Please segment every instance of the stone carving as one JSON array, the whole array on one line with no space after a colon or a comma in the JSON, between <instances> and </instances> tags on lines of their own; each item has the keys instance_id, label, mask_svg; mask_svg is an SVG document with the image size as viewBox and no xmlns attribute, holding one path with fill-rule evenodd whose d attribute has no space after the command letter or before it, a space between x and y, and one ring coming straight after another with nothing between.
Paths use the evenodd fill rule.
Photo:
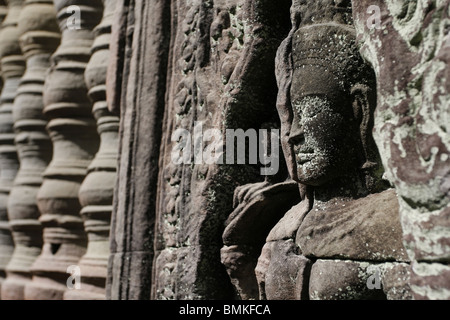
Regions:
<instances>
[{"instance_id":1,"label":"stone carving","mask_svg":"<svg viewBox=\"0 0 450 320\"><path fill-rule=\"evenodd\" d=\"M13 116L16 135L15 141L20 162L20 167L10 194L8 204L8 214L15 244L15 249L11 260L7 267L8 276L2 288L2 299L20 300L24 298L24 287L31 279L30 267L41 251L42 245L42 228L38 219L40 215L36 201L37 192L42 182L42 175L52 157L52 145L46 130L47 121L43 114L43 104L42 93L47 70L50 66L50 56L56 49L60 41L59 29L56 20L56 12L51 1L26 1L19 17L18 26L22 51L27 61L26 71L20 83L14 103Z\"/></svg>"},{"instance_id":2,"label":"stone carving","mask_svg":"<svg viewBox=\"0 0 450 320\"><path fill-rule=\"evenodd\" d=\"M111 28L117 0L103 0L104 7L103 20L94 30L96 36L92 48L92 55L85 72L85 79L89 92L89 96L93 102L93 113L97 121L97 127L101 140L99 150L94 159L88 167L88 173L80 188L79 195L80 202L83 207L81 213L88 238L87 252L81 259L79 263L81 274L81 290L74 290L66 292L65 299L105 299L105 290L107 267L109 255L109 241L110 221L112 209L113 191L116 179L118 140L119 118L108 110L106 99L106 79L109 56L109 48Z\"/></svg>"},{"instance_id":3,"label":"stone carving","mask_svg":"<svg viewBox=\"0 0 450 320\"><path fill-rule=\"evenodd\" d=\"M176 28L170 49L172 60L169 68L170 84L168 88L165 116L163 126L163 146L161 150L156 217L155 253L152 298L157 299L226 299L234 297L234 292L220 259L220 250L223 245L221 237L226 219L232 209L233 192L236 187L252 182L261 182L265 179L259 174L259 167L248 165L194 163L181 165L174 164L170 156L175 145L171 138L176 129L183 129L193 134L195 126L201 123L205 129L218 129L221 133L228 129L263 128L264 124L276 123L273 105L276 98L276 88L273 59L284 32L290 28L282 21L289 11L288 1L244 1L240 0L207 2L195 1L176 1L172 7L172 14Z\"/></svg>"},{"instance_id":4,"label":"stone carving","mask_svg":"<svg viewBox=\"0 0 450 320\"><path fill-rule=\"evenodd\" d=\"M450 99L450 36L448 30L450 19L450 1L364 1L354 1L355 24L362 55L372 64L377 75L378 85L378 104L375 116L374 136L382 156L387 178L395 186L399 201L404 243L412 262L411 287L415 299L450 299L450 268L448 264L450 257L449 215L450 209L449 109ZM378 18L379 26L374 28L366 22L373 17L366 12L369 4L379 9L379 15L372 18Z\"/></svg>"},{"instance_id":5,"label":"stone carving","mask_svg":"<svg viewBox=\"0 0 450 320\"><path fill-rule=\"evenodd\" d=\"M293 3L293 11L299 10L300 25L294 13L293 31L280 48L277 59L280 94L277 106L282 122L281 140L291 177L305 186L302 196L307 203L311 203L310 207L292 208L269 235L267 241L285 241L294 235L290 232L295 231L295 242L301 255L313 259L320 258L376 262L393 261L408 261L400 239L401 227L398 217L395 193L387 188L386 184L382 179L383 168L371 132L373 125L373 113L376 106L374 74L360 57L352 24L351 1L319 1L312 7L303 0ZM322 272L323 276L316 279L310 274L310 298L326 298L320 291L311 290L311 285L321 281L333 281L339 274ZM354 298L376 298L377 292L356 292ZM333 297L340 292L340 286L336 285L327 289L332 291ZM266 283L266 292L268 299L274 293L268 292Z\"/></svg>"},{"instance_id":6,"label":"stone carving","mask_svg":"<svg viewBox=\"0 0 450 320\"><path fill-rule=\"evenodd\" d=\"M12 114L13 106L20 80L25 70L25 61L22 55L19 43L19 32L17 26L18 20L22 7L23 1L16 0L12 1L8 1L8 13L3 22L0 34L0 58L1 70L3 81L3 87L0 99L0 286L5 276L5 268L11 257L14 247L9 225L8 220L7 204L10 191L19 166L16 148L14 144L14 139L13 118Z\"/></svg>"},{"instance_id":7,"label":"stone carving","mask_svg":"<svg viewBox=\"0 0 450 320\"><path fill-rule=\"evenodd\" d=\"M259 291L255 273L256 264L267 236L271 229L283 216L285 212L300 201L298 186L296 182L291 181L273 185L268 182L245 185L236 189L234 200L234 205L235 209L226 222L226 226L223 236L223 240L224 246L221 250L221 258L222 262L225 266L239 298L245 300L259 298Z\"/></svg>"},{"instance_id":8,"label":"stone carving","mask_svg":"<svg viewBox=\"0 0 450 320\"><path fill-rule=\"evenodd\" d=\"M260 298L274 299L385 298L387 292L371 291L365 285L370 274L366 273L361 278L361 268L350 268L348 282L334 281L341 276L333 267L320 269L321 277L316 277L317 259L334 259L337 264L350 260L367 261L365 266L390 261L405 263L408 259L401 242L401 228L395 194L382 179L383 169L371 132L373 125L373 114L376 103L374 73L359 55L352 20L351 1L306 1L293 1L291 9L292 29L278 50L276 63L279 92L277 106L281 121L281 142L290 176L298 183L301 202L290 209L269 232L254 272L247 275L257 279ZM237 216L241 219L252 212L249 206ZM227 227L239 228L239 222L231 221ZM240 206L249 205L243 201ZM238 291L245 289L239 286Z\"/></svg>"},{"instance_id":9,"label":"stone carving","mask_svg":"<svg viewBox=\"0 0 450 320\"><path fill-rule=\"evenodd\" d=\"M52 65L45 81L44 98L44 114L49 118L48 129L53 145L53 158L44 173L44 179L37 195L38 206L41 213L40 221L43 227L43 247L40 255L32 266L33 280L25 288L25 298L30 300L41 299L62 299L65 291L75 287L74 283L67 285L69 267L77 264L86 251L87 239L80 213L81 207L78 197L79 188L87 173L87 169L99 147L99 140L96 130L95 121L92 116L92 104L88 97L84 75L90 56L94 35L92 31L100 22L103 10L101 1L81 1L55 0L54 4L62 36L60 45L52 57ZM77 5L81 12L80 29L69 28L72 12L66 9L71 5Z\"/></svg>"},{"instance_id":10,"label":"stone carving","mask_svg":"<svg viewBox=\"0 0 450 320\"><path fill-rule=\"evenodd\" d=\"M0 253L0 298L12 299L450 299L449 217L450 193L449 124L450 0L431 1L373 0L132 0L0 0ZM204 135L194 135L199 130L215 129L225 138L228 129L281 129L280 171L274 176L261 176L265 163L250 164L210 163L196 157L210 151L213 141ZM181 129L191 134L191 163L175 164L174 151L181 144L171 135ZM234 142L224 138L226 156Z\"/></svg>"}]
</instances>

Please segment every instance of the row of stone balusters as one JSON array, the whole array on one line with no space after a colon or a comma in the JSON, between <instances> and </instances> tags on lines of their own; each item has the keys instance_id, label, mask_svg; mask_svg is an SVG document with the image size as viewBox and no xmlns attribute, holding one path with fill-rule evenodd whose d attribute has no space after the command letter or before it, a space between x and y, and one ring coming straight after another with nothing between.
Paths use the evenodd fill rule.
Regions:
<instances>
[{"instance_id":1,"label":"row of stone balusters","mask_svg":"<svg viewBox=\"0 0 450 320\"><path fill-rule=\"evenodd\" d=\"M4 201L4 197L2 195L0 205L0 290L5 277L5 267L9 260L11 256L13 245L12 238L9 229L7 221L7 212L5 208ZM7 9L6 4L4 0L0 0L0 26L5 18L7 13ZM3 80L0 76L0 91L3 87ZM1 61L0 63L0 75L1 73ZM2 103L0 99L0 104ZM1 299L1 292L0 297Z\"/></svg>"},{"instance_id":2,"label":"row of stone balusters","mask_svg":"<svg viewBox=\"0 0 450 320\"><path fill-rule=\"evenodd\" d=\"M109 233L118 144L118 117L108 111L106 99L106 74L108 63L111 26L116 0L8 0L7 4L8 12L0 31L0 47L1 71L4 84L1 97L0 114L0 265L1 299L104 299L107 264L109 253ZM0 20L6 4L0 0Z\"/></svg>"}]
</instances>

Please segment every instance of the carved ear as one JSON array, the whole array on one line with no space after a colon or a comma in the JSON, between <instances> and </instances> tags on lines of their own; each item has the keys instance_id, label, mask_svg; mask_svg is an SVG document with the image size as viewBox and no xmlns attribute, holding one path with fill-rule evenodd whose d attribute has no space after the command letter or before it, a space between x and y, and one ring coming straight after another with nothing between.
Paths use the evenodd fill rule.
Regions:
<instances>
[{"instance_id":1,"label":"carved ear","mask_svg":"<svg viewBox=\"0 0 450 320\"><path fill-rule=\"evenodd\" d=\"M353 104L353 115L360 125L360 137L364 153L364 159L362 168L364 169L373 167L377 165L373 152L373 148L376 148L372 135L374 103L371 98L371 88L366 85L359 84L352 87L351 93Z\"/></svg>"}]
</instances>

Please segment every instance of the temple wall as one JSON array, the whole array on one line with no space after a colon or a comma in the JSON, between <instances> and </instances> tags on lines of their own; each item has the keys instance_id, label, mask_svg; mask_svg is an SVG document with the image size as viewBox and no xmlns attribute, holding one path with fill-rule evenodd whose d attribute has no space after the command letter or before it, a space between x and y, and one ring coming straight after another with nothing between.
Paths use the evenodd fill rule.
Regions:
<instances>
[{"instance_id":1,"label":"temple wall","mask_svg":"<svg viewBox=\"0 0 450 320\"><path fill-rule=\"evenodd\" d=\"M214 0L0 0L0 299L21 300L121 299L126 300L277 299L281 300L372 299L404 300L419 299L450 299L450 157L450 66L450 1L352 0Z\"/></svg>"}]
</instances>

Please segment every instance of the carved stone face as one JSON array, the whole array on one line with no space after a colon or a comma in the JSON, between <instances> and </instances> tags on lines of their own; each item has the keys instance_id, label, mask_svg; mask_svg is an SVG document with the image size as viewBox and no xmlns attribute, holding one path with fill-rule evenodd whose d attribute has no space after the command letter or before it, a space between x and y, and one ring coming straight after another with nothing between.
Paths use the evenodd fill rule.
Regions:
<instances>
[{"instance_id":1,"label":"carved stone face","mask_svg":"<svg viewBox=\"0 0 450 320\"><path fill-rule=\"evenodd\" d=\"M289 138L289 145L294 155L296 167L296 181L308 185L319 186L356 168L358 159L359 147L357 140L359 133L353 113L353 102L349 92L346 92L332 82L339 81L333 75L316 66L303 66L297 69L294 65L294 70L291 92L291 103L293 118Z\"/></svg>"},{"instance_id":2,"label":"carved stone face","mask_svg":"<svg viewBox=\"0 0 450 320\"><path fill-rule=\"evenodd\" d=\"M346 94L332 98L326 95L317 94L294 98L297 94L295 87L291 88L293 120L289 137L289 144L294 155L296 166L296 174L298 182L308 185L319 186L346 173L357 166L357 143L353 136L358 134L352 114L352 102Z\"/></svg>"},{"instance_id":3,"label":"carved stone face","mask_svg":"<svg viewBox=\"0 0 450 320\"><path fill-rule=\"evenodd\" d=\"M284 150L291 162L290 169L294 180L305 185L319 186L345 175L351 175L360 169L364 162L364 150L361 138L362 119L360 110L366 105L357 90L365 81L364 65L357 50L354 32L350 27L333 24L321 24L319 25L301 27L292 35L291 61L291 77L288 102L286 106L292 116L288 121L286 117L283 124L288 126L288 138L284 146Z\"/></svg>"},{"instance_id":4,"label":"carved stone face","mask_svg":"<svg viewBox=\"0 0 450 320\"><path fill-rule=\"evenodd\" d=\"M281 122L281 143L291 178L303 185L320 186L342 177L359 179L362 175L371 174L377 167L377 151L371 135L373 109L376 104L376 97L371 89L373 84L374 74L364 62L359 54L354 30L349 26L332 23L302 26L283 42L277 54L276 66L277 82L279 89L277 107Z\"/></svg>"}]
</instances>

